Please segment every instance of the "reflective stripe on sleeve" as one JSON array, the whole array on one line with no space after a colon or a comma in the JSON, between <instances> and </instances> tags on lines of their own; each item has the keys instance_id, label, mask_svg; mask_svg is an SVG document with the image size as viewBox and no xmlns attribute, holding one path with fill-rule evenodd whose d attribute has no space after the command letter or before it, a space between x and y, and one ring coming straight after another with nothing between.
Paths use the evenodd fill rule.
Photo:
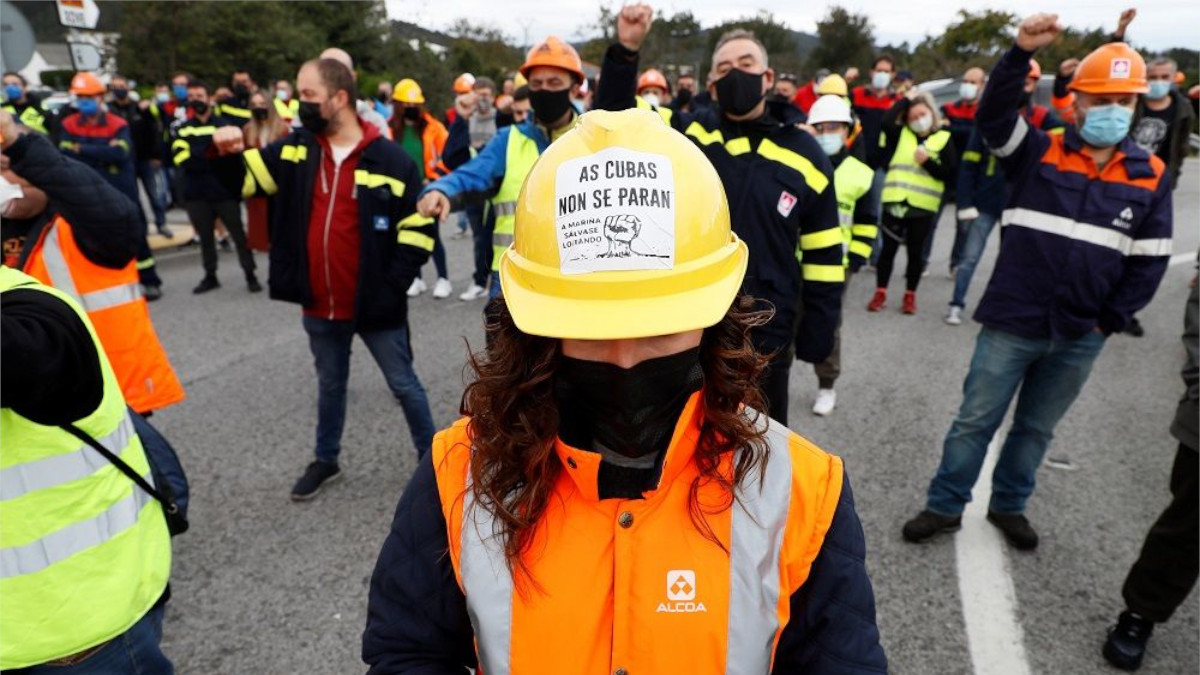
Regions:
<instances>
[{"instance_id":1,"label":"reflective stripe on sleeve","mask_svg":"<svg viewBox=\"0 0 1200 675\"><path fill-rule=\"evenodd\" d=\"M398 225L399 229L420 227L435 223L435 220L431 217L424 217L419 214L419 212L415 212L399 221Z\"/></svg>"},{"instance_id":2,"label":"reflective stripe on sleeve","mask_svg":"<svg viewBox=\"0 0 1200 675\"><path fill-rule=\"evenodd\" d=\"M1008 141L1003 145L999 147L992 147L992 152L996 157L1004 158L1013 154L1019 147L1025 138L1029 129L1029 125L1022 117L1018 117Z\"/></svg>"},{"instance_id":3,"label":"reflective stripe on sleeve","mask_svg":"<svg viewBox=\"0 0 1200 675\"><path fill-rule=\"evenodd\" d=\"M802 250L808 250L821 249L842 244L843 238L840 227L836 227L813 233L801 235L799 245Z\"/></svg>"},{"instance_id":4,"label":"reflective stripe on sleeve","mask_svg":"<svg viewBox=\"0 0 1200 675\"><path fill-rule=\"evenodd\" d=\"M845 281L845 268L841 265L802 264L802 276L803 280L807 281L840 283Z\"/></svg>"},{"instance_id":5,"label":"reflective stripe on sleeve","mask_svg":"<svg viewBox=\"0 0 1200 675\"><path fill-rule=\"evenodd\" d=\"M410 245L430 252L434 249L435 241L433 237L422 233L411 230L399 230L397 241L400 244Z\"/></svg>"},{"instance_id":6,"label":"reflective stripe on sleeve","mask_svg":"<svg viewBox=\"0 0 1200 675\"><path fill-rule=\"evenodd\" d=\"M392 177L380 174L374 174L362 169L359 169L354 171L355 183L368 188L373 188L385 186L388 187L393 195L398 198L404 195L406 188L404 182Z\"/></svg>"},{"instance_id":7,"label":"reflective stripe on sleeve","mask_svg":"<svg viewBox=\"0 0 1200 675\"><path fill-rule=\"evenodd\" d=\"M718 130L708 131L698 122L693 122L687 129L685 134L692 137L703 145L709 145L715 143L723 143L723 134Z\"/></svg>"},{"instance_id":8,"label":"reflective stripe on sleeve","mask_svg":"<svg viewBox=\"0 0 1200 675\"><path fill-rule=\"evenodd\" d=\"M776 144L769 139L764 139L759 143L758 154L768 159L778 162L795 170L803 176L808 186L815 192L821 194L828 187L829 179L825 174L815 167L809 159L791 150L782 147Z\"/></svg>"},{"instance_id":9,"label":"reflective stripe on sleeve","mask_svg":"<svg viewBox=\"0 0 1200 675\"><path fill-rule=\"evenodd\" d=\"M244 162L260 188L268 195L272 195L276 193L278 189L276 184L267 167L259 149L255 148L247 149L243 154ZM245 185L242 192L245 193Z\"/></svg>"}]
</instances>

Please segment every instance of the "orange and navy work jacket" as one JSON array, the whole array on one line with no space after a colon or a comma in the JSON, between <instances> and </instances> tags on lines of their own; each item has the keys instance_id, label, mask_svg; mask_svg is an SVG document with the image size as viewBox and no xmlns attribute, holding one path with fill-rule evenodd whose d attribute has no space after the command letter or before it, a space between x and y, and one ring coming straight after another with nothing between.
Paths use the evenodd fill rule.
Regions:
<instances>
[{"instance_id":1,"label":"orange and navy work jacket","mask_svg":"<svg viewBox=\"0 0 1200 675\"><path fill-rule=\"evenodd\" d=\"M883 673L887 668L876 630L873 594L863 561L864 544L841 461L773 422L766 431L767 458L761 481L757 472L741 486L731 507L729 492L712 483L699 483L698 496L716 544L692 524L688 495L699 473L693 458L703 417L700 391L687 404L663 458L658 486L638 499L599 499L601 455L556 442L553 452L562 469L525 561L531 576L509 572L490 512L476 501L469 484L471 454L470 419L463 419L438 436L402 499L372 580L363 655L374 673L401 672L460 673L464 667L479 667L485 675L655 673ZM721 468L731 473L731 455Z\"/></svg>"},{"instance_id":2,"label":"orange and navy work jacket","mask_svg":"<svg viewBox=\"0 0 1200 675\"><path fill-rule=\"evenodd\" d=\"M1126 137L1103 167L1099 166L1074 126L1059 134L1043 132L1019 113L1018 104L1032 54L1015 46L995 66L975 118L983 140L1003 167L1010 194L1000 220L1003 234L995 269L974 318L984 326L1030 339L1075 340L1098 328L1105 334L1123 331L1134 314L1150 302L1167 268L1172 249L1173 223L1171 190L1163 162Z\"/></svg>"},{"instance_id":3,"label":"orange and navy work jacket","mask_svg":"<svg viewBox=\"0 0 1200 675\"><path fill-rule=\"evenodd\" d=\"M23 271L42 282L68 294L85 309L116 375L127 403L137 412L143 414L182 401L185 397L183 387L173 369L153 327L147 303L142 293L135 261L131 259L119 269L105 267L89 260L78 247L70 224L62 216L56 216L42 231L24 264Z\"/></svg>"}]
</instances>

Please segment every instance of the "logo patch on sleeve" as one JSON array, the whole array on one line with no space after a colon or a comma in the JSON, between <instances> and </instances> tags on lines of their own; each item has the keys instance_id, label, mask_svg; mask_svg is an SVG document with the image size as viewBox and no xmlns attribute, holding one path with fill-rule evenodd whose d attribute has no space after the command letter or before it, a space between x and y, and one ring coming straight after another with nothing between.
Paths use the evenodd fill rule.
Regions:
<instances>
[{"instance_id":1,"label":"logo patch on sleeve","mask_svg":"<svg viewBox=\"0 0 1200 675\"><path fill-rule=\"evenodd\" d=\"M382 232L389 230L389 224L387 216L382 214L374 216L374 230Z\"/></svg>"},{"instance_id":2,"label":"logo patch on sleeve","mask_svg":"<svg viewBox=\"0 0 1200 675\"><path fill-rule=\"evenodd\" d=\"M785 218L790 215L797 203L797 197L786 191L781 192L777 205L778 212Z\"/></svg>"}]
</instances>

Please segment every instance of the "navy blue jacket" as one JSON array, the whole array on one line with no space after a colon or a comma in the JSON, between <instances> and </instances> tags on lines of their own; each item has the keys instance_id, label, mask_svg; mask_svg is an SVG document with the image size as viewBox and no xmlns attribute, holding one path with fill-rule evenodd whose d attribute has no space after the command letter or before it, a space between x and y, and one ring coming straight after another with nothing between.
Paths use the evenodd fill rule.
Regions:
<instances>
[{"instance_id":1,"label":"navy blue jacket","mask_svg":"<svg viewBox=\"0 0 1200 675\"><path fill-rule=\"evenodd\" d=\"M383 546L370 585L367 626L363 637L362 658L371 666L369 674L466 675L468 667L476 668L474 637L465 597L457 583L448 552L447 530L430 452L422 459L399 503L390 532ZM865 566L865 539L856 513L848 478L844 478L840 499L820 553L813 564L808 580L791 598L792 619L783 630L775 650L774 674L843 675L887 672L887 661L879 642L873 591Z\"/></svg>"},{"instance_id":2,"label":"navy blue jacket","mask_svg":"<svg viewBox=\"0 0 1200 675\"><path fill-rule=\"evenodd\" d=\"M1097 327L1105 334L1123 331L1133 315L1150 302L1167 268L1171 250L1173 227L1171 189L1162 160L1148 154L1128 137L1120 142L1111 160L1101 169L1084 151L1084 143L1073 126L1063 134L1050 134L1035 128L1020 114L1018 104L1032 54L1014 45L995 66L976 118L981 135L1003 167L1012 192L1002 218L1001 245L994 272L974 317L985 326L1029 339L1075 340Z\"/></svg>"}]
</instances>

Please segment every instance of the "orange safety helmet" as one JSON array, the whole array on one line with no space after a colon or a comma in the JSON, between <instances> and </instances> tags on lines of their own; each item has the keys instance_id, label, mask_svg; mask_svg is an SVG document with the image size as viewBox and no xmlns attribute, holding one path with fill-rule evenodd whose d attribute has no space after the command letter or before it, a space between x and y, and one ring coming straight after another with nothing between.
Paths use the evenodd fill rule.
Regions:
<instances>
[{"instance_id":1,"label":"orange safety helmet","mask_svg":"<svg viewBox=\"0 0 1200 675\"><path fill-rule=\"evenodd\" d=\"M531 70L536 67L543 66L553 67L568 71L580 82L586 80L580 56L574 47L555 36L550 36L542 42L535 45L528 52L525 63L519 69L520 74L527 78Z\"/></svg>"},{"instance_id":2,"label":"orange safety helmet","mask_svg":"<svg viewBox=\"0 0 1200 675\"><path fill-rule=\"evenodd\" d=\"M1086 56L1080 63L1069 86L1073 91L1091 94L1143 94L1149 91L1147 80L1147 68L1143 56L1123 42L1116 42L1101 46Z\"/></svg>"},{"instance_id":3,"label":"orange safety helmet","mask_svg":"<svg viewBox=\"0 0 1200 675\"><path fill-rule=\"evenodd\" d=\"M657 69L652 68L644 71L638 79L637 84L637 94L641 94L644 89L652 87L656 87L661 88L665 93L670 93L670 86L664 75Z\"/></svg>"},{"instance_id":4,"label":"orange safety helmet","mask_svg":"<svg viewBox=\"0 0 1200 675\"><path fill-rule=\"evenodd\" d=\"M1042 74L1042 70L1039 63L1034 59L1030 58L1030 70L1026 77L1029 79L1040 79Z\"/></svg>"},{"instance_id":5,"label":"orange safety helmet","mask_svg":"<svg viewBox=\"0 0 1200 675\"><path fill-rule=\"evenodd\" d=\"M463 94L471 92L476 79L471 73L463 73L453 81L453 89L455 94Z\"/></svg>"},{"instance_id":6,"label":"orange safety helmet","mask_svg":"<svg viewBox=\"0 0 1200 675\"><path fill-rule=\"evenodd\" d=\"M1186 83L1186 75L1182 70L1177 70L1174 77L1174 83L1181 87Z\"/></svg>"},{"instance_id":7,"label":"orange safety helmet","mask_svg":"<svg viewBox=\"0 0 1200 675\"><path fill-rule=\"evenodd\" d=\"M71 94L86 96L101 95L105 93L105 87L95 75L89 72L79 72L73 77L69 90Z\"/></svg>"}]
</instances>

